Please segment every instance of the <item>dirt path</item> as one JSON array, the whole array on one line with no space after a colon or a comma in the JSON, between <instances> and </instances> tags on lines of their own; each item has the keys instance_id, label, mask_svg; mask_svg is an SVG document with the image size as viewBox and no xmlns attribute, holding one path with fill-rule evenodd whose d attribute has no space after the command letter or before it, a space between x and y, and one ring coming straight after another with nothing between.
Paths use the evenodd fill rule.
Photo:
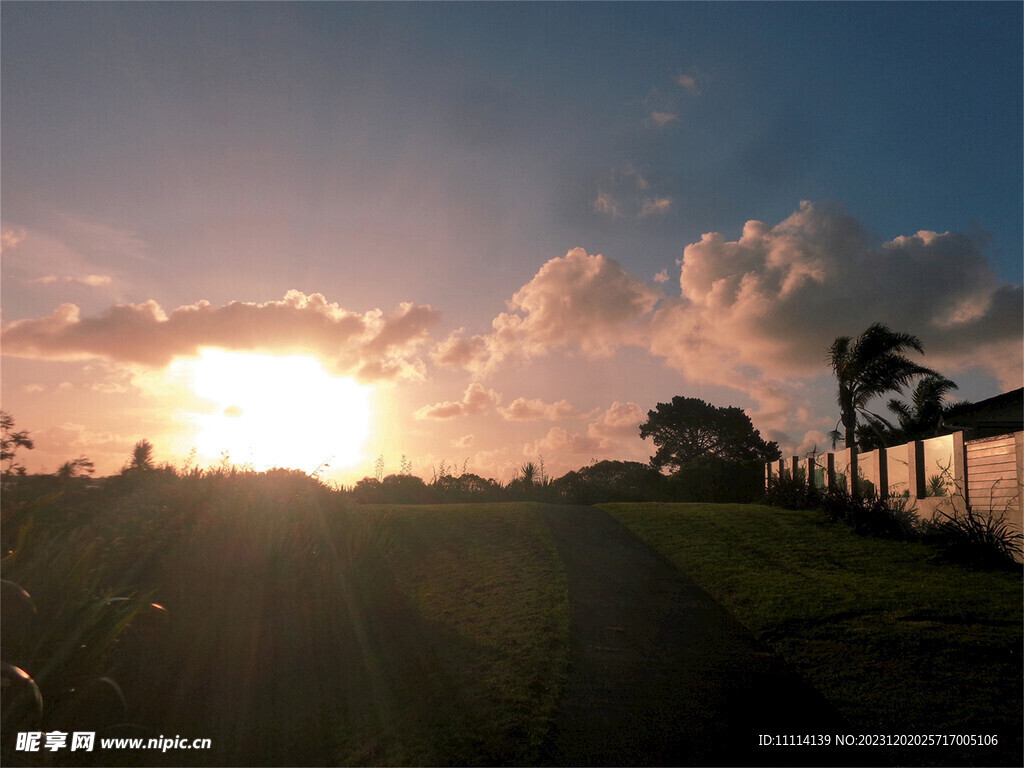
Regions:
<instances>
[{"instance_id":1,"label":"dirt path","mask_svg":"<svg viewBox=\"0 0 1024 768\"><path fill-rule=\"evenodd\" d=\"M545 761L549 765L793 765L870 764L874 756L863 752L844 755L834 749L758 747L759 734L850 734L850 728L827 701L762 646L727 611L666 560L597 508L550 506L542 512L567 569L571 627L570 676Z\"/></svg>"}]
</instances>

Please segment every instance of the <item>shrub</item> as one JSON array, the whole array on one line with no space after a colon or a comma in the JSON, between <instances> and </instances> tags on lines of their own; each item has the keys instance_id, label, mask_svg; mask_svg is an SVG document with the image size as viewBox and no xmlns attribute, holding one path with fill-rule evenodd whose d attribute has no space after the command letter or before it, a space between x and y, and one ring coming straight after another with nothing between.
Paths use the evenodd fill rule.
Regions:
<instances>
[{"instance_id":1,"label":"shrub","mask_svg":"<svg viewBox=\"0 0 1024 768\"><path fill-rule=\"evenodd\" d=\"M772 476L765 494L767 503L771 505L792 509L808 509L820 507L822 499L820 490L808 484L802 472L798 472L795 477L787 473L781 477Z\"/></svg>"},{"instance_id":2,"label":"shrub","mask_svg":"<svg viewBox=\"0 0 1024 768\"><path fill-rule=\"evenodd\" d=\"M822 495L820 505L826 512L831 522L842 522L848 525L859 535L868 535L900 541L913 541L919 538L921 525L920 520L908 496L868 497L853 496L844 488L832 488Z\"/></svg>"},{"instance_id":3,"label":"shrub","mask_svg":"<svg viewBox=\"0 0 1024 768\"><path fill-rule=\"evenodd\" d=\"M926 526L926 539L938 549L943 559L986 570L1006 569L1019 570L1024 536L1007 522L1005 512L998 515L992 512L984 513L975 510L970 504L963 503L958 510L957 505L951 503L950 510L936 509L936 518Z\"/></svg>"},{"instance_id":4,"label":"shrub","mask_svg":"<svg viewBox=\"0 0 1024 768\"><path fill-rule=\"evenodd\" d=\"M680 469L667 480L668 492L670 500L686 502L727 503L747 503L763 497L764 489L763 461L738 462L726 460L713 455L706 455L696 459Z\"/></svg>"}]
</instances>

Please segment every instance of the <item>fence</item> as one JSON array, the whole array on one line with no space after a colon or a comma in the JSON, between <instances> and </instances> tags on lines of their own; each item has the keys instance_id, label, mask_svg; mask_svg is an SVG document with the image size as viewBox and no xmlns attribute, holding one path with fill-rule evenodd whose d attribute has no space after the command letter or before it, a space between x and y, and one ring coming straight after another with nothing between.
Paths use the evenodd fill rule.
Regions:
<instances>
[{"instance_id":1,"label":"fence","mask_svg":"<svg viewBox=\"0 0 1024 768\"><path fill-rule=\"evenodd\" d=\"M1024 430L1008 434L966 441L962 432L858 454L855 449L838 450L815 456L785 458L765 465L765 486L777 477L799 477L821 489L841 488L861 496L906 496L915 500L917 512L923 517L932 517L941 505L969 503L974 510L1002 515L1019 530L1024 530L1022 503L1024 496Z\"/></svg>"}]
</instances>

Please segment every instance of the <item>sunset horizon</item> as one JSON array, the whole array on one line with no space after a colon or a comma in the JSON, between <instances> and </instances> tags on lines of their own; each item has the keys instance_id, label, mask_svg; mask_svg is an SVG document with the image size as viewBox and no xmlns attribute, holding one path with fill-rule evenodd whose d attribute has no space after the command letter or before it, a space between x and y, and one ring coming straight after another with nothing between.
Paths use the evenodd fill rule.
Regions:
<instances>
[{"instance_id":1,"label":"sunset horizon","mask_svg":"<svg viewBox=\"0 0 1024 768\"><path fill-rule=\"evenodd\" d=\"M1017 4L389 4L70 4L9 2L3 14L2 407L36 443L18 459L30 473L54 473L62 463L85 455L100 476L120 472L138 440L149 440L158 463L295 468L343 485L405 467L428 481L442 464L508 483L526 462L542 461L551 477L606 459L647 463L655 449L638 430L655 406L680 395L744 409L760 433L790 456L828 448L839 414L828 351L833 340L879 323L920 338L924 352L912 358L957 382L951 400L983 400L1023 384L1021 6Z\"/></svg>"}]
</instances>

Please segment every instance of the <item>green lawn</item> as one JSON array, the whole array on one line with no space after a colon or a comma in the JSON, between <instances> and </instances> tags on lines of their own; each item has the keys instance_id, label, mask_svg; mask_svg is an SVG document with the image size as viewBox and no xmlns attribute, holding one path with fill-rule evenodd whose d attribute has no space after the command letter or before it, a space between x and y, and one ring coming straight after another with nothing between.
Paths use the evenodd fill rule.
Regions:
<instances>
[{"instance_id":1,"label":"green lawn","mask_svg":"<svg viewBox=\"0 0 1024 768\"><path fill-rule=\"evenodd\" d=\"M36 678L42 693L41 719L30 696L20 694L12 710L4 693L3 761L21 765L24 755L13 750L16 731L91 730L102 735L210 737L211 751L113 751L39 756L51 765L444 765L536 762L565 683L568 651L568 609L565 573L536 507L528 504L358 507L302 476L222 473L196 477L150 476L109 486L93 495L44 496L24 505L8 494L3 512L12 552L1 562L4 591L4 659ZM37 612L15 594L26 589ZM127 708L111 697L122 690Z\"/></svg>"},{"instance_id":2,"label":"green lawn","mask_svg":"<svg viewBox=\"0 0 1024 768\"><path fill-rule=\"evenodd\" d=\"M425 634L408 640L431 645L429 680L410 680L397 697L396 716L401 725L375 759L390 764L527 764L535 761L560 697L567 670L568 644L568 599L565 576L552 541L533 504L509 503L417 506L363 506L360 511L384 515L395 548L391 562L397 588L419 617ZM363 762L365 755L356 753L350 762ZM435 686L428 700L423 699L431 684Z\"/></svg>"},{"instance_id":3,"label":"green lawn","mask_svg":"<svg viewBox=\"0 0 1024 768\"><path fill-rule=\"evenodd\" d=\"M1019 573L985 573L933 562L925 545L898 543L857 536L844 527L829 524L819 512L786 510L756 505L659 504L609 504L602 507L665 556L730 609L745 624L791 662L864 733L997 734L1019 761L1021 724L1022 581ZM989 752L950 750L897 752L897 761L988 764Z\"/></svg>"},{"instance_id":4,"label":"green lawn","mask_svg":"<svg viewBox=\"0 0 1024 768\"><path fill-rule=\"evenodd\" d=\"M159 474L110 483L102 491L20 498L6 492L2 510L7 554L0 563L0 575L30 592L33 608L4 587L4 661L22 667L38 679L45 705L42 718L15 722L5 708L3 758L16 764L9 740L13 730L98 730L128 720L140 735L214 739L212 752L93 754L99 764L332 765L530 764L544 761L540 751L567 678L569 624L566 574L537 505L525 503L416 506L352 506L332 491L295 474L178 476ZM752 505L613 504L604 507L695 579L799 669L864 733L996 734L1020 760L1022 607L1020 574L974 572L931 562L924 546L862 538L813 514ZM949 764L988 763L978 752L948 750L897 754L897 762ZM128 706L111 703L103 675L118 681Z\"/></svg>"}]
</instances>

